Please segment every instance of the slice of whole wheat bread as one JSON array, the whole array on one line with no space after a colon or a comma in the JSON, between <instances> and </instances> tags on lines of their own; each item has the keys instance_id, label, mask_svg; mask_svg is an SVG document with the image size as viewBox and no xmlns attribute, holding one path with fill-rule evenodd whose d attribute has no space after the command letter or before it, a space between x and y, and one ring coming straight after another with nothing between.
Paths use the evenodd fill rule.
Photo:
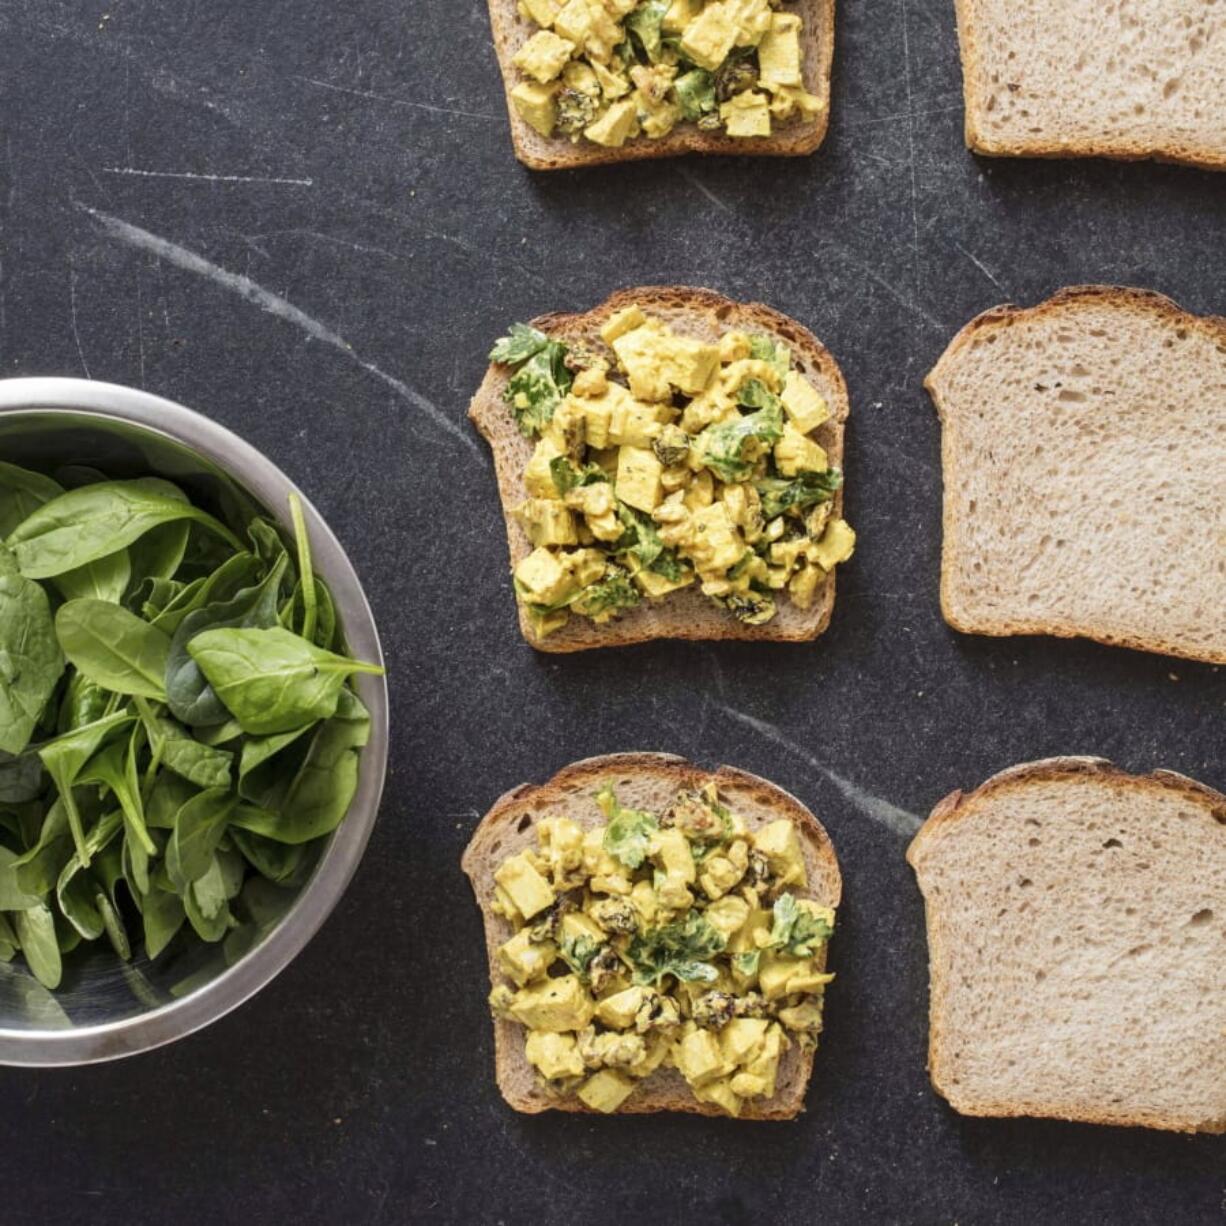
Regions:
<instances>
[{"instance_id":1,"label":"slice of whole wheat bread","mask_svg":"<svg viewBox=\"0 0 1226 1226\"><path fill-rule=\"evenodd\" d=\"M992 635L1043 633L1076 636L1194 659L1226 663L1226 319L1192 316L1161 295L1141 290L1093 286L1066 289L1034 308L998 307L977 317L956 336L925 381L943 423L944 514L941 602L945 618L957 630Z\"/></svg>"},{"instance_id":2,"label":"slice of whole wheat bread","mask_svg":"<svg viewBox=\"0 0 1226 1226\"><path fill-rule=\"evenodd\" d=\"M719 132L705 132L692 123L681 122L668 134L659 138L638 137L615 149L582 139L574 144L566 136L543 137L517 113L509 93L521 78L511 59L538 28L519 14L517 0L488 0L494 44L503 77L514 151L521 162L533 170L553 170L696 153L783 156L801 156L814 152L821 144L828 128L834 37L834 0L787 0L779 9L802 16L802 75L807 90L822 100L822 109L813 117L784 122L768 137L734 138Z\"/></svg>"},{"instance_id":3,"label":"slice of whole wheat bread","mask_svg":"<svg viewBox=\"0 0 1226 1226\"><path fill-rule=\"evenodd\" d=\"M1187 1131L1226 1132L1226 796L1171 771L1132 776L1099 759L1066 757L1027 763L1002 772L968 795L956 791L939 803L907 851L926 904L930 968L930 1072L934 1088L964 1115L1026 1115Z\"/></svg>"},{"instance_id":4,"label":"slice of whole wheat bread","mask_svg":"<svg viewBox=\"0 0 1226 1226\"><path fill-rule=\"evenodd\" d=\"M1211 0L1130 0L1109 5L1097 0L957 0L957 17L964 76L966 142L973 151L992 156L1101 156L1125 159L1151 158L1226 169L1226 123L1223 116L1223 93L1226 88L1226 12Z\"/></svg>"},{"instance_id":5,"label":"slice of whole wheat bread","mask_svg":"<svg viewBox=\"0 0 1226 1226\"><path fill-rule=\"evenodd\" d=\"M711 342L730 329L766 333L787 343L795 366L827 401L831 417L811 434L824 449L832 465L842 466L844 425L851 410L846 385L835 359L809 331L786 316L760 303L738 304L708 289L684 287L642 287L618 291L593 310L577 314L548 314L532 321L532 325L559 339L581 340L598 352L606 352L598 330L612 314L633 302L680 333ZM836 574L832 570L819 586L809 609L802 610L784 598L774 619L760 626L742 623L692 587L672 593L659 605L646 601L619 618L600 626L578 615L542 640L534 635L526 612L517 605L522 634L531 645L544 652L568 652L598 647L627 645L660 638L703 640L808 641L827 629L834 607ZM527 535L510 512L527 497L522 475L535 444L520 433L503 396L509 377L508 367L491 365L469 408L468 415L492 448L513 568L532 548ZM835 493L831 512L836 518L842 514L843 489Z\"/></svg>"},{"instance_id":6,"label":"slice of whole wheat bread","mask_svg":"<svg viewBox=\"0 0 1226 1226\"><path fill-rule=\"evenodd\" d=\"M660 812L667 808L680 790L692 790L714 780L723 801L753 829L784 817L792 820L800 831L809 885L797 894L836 909L841 899L841 875L830 838L812 813L786 791L756 776L726 766L708 772L677 756L655 753L622 753L590 758L569 765L543 785L522 784L497 800L478 826L461 860L482 913L492 985L504 981L496 961L497 948L514 934L509 922L491 910L495 869L507 857L536 844L536 823L543 818L567 816L586 829L605 821L593 797L605 783L612 786L622 806ZM524 1054L524 1028L509 1019L494 1020L496 1075L499 1088L509 1105L521 1112L535 1113L550 1109L589 1113L584 1103L574 1096L557 1097L542 1089ZM782 1057L775 1096L767 1100L746 1100L740 1119L791 1119L801 1112L815 1054L794 1044ZM644 1079L619 1109L622 1114L678 1111L709 1115L725 1115L717 1106L696 1100L682 1076L674 1069L661 1069ZM819 955L820 969L825 967L825 947Z\"/></svg>"}]
</instances>

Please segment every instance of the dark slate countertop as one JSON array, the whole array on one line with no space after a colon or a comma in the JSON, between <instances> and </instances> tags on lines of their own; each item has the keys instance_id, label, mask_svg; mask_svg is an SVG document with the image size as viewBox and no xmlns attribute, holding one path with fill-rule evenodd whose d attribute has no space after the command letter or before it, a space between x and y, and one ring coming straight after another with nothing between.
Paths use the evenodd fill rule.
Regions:
<instances>
[{"instance_id":1,"label":"dark slate countertop","mask_svg":"<svg viewBox=\"0 0 1226 1226\"><path fill-rule=\"evenodd\" d=\"M907 833L941 796L1012 763L1063 752L1100 754L1136 770L1166 765L1222 788L1223 670L1077 642L962 638L944 627L937 604L940 493L939 426L920 382L955 330L999 301L1034 302L1064 284L1107 281L1155 287L1197 312L1224 311L1225 179L1173 166L978 161L963 149L959 68L951 0L892 0L840 6L831 135L809 160L682 160L534 177L513 161L484 4L281 0L0 0L0 371L81 375L144 387L210 414L260 447L315 499L362 573L388 649L393 701L393 764L379 826L351 890L317 939L260 997L200 1035L130 1062L76 1071L0 1071L0 1142L11 1177L5 1223L214 1222L1205 1222L1226 1220L1224 1139L954 1116L926 1083L926 956L920 899L903 856ZM805 1117L786 1127L679 1118L526 1118L508 1112L494 1089L478 917L457 860L477 817L504 789L591 754L639 747L735 764L775 779L814 807L835 840L847 881L826 1030ZM593 305L612 289L635 283L692 283L771 303L811 327L841 362L852 391L846 502L861 545L843 572L832 630L813 646L659 645L559 659L535 655L518 638L488 454L463 417L492 339L515 318Z\"/></svg>"}]
</instances>

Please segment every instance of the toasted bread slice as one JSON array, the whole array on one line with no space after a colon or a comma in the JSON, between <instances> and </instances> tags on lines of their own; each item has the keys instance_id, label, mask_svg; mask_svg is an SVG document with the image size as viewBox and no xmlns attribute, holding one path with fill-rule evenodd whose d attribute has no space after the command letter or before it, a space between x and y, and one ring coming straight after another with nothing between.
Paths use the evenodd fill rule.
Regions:
<instances>
[{"instance_id":1,"label":"toasted bread slice","mask_svg":"<svg viewBox=\"0 0 1226 1226\"><path fill-rule=\"evenodd\" d=\"M767 138L738 138L703 131L691 123L680 123L671 133L659 138L638 137L615 149L582 140L575 142L564 136L543 137L520 116L510 98L510 91L522 79L511 59L538 27L520 15L517 0L488 0L494 43L504 83L514 151L518 159L530 169L550 170L683 155L688 153L781 156L802 156L814 152L823 141L828 127L834 40L834 0L787 0L779 8L802 16L802 73L806 88L823 102L821 110L813 117L784 122Z\"/></svg>"},{"instance_id":2,"label":"toasted bread slice","mask_svg":"<svg viewBox=\"0 0 1226 1226\"><path fill-rule=\"evenodd\" d=\"M681 790L693 790L713 779L723 799L753 830L779 818L791 819L800 831L809 884L799 895L836 909L841 899L841 875L830 839L814 815L789 793L758 777L726 766L707 772L676 756L656 753L624 753L591 758L569 765L543 785L523 784L502 796L480 822L461 860L482 913L492 985L504 981L496 961L497 948L513 935L509 922L491 910L495 869L506 858L535 843L537 820L565 815L587 829L604 821L593 797L602 786L610 783L624 807L663 811ZM556 1097L543 1090L524 1054L524 1028L511 1020L494 1020L496 1080L506 1102L519 1112L536 1113L551 1109L591 1113L575 1096ZM788 1119L801 1113L815 1055L794 1045L782 1057L774 1098L746 1101L740 1119ZM677 1070L662 1069L644 1079L619 1109L622 1114L679 1111L707 1115L724 1115L718 1107L697 1101ZM826 964L823 947L819 967Z\"/></svg>"},{"instance_id":3,"label":"toasted bread slice","mask_svg":"<svg viewBox=\"0 0 1226 1226\"><path fill-rule=\"evenodd\" d=\"M847 388L837 363L821 343L803 326L763 304L738 304L710 290L684 287L642 287L618 291L596 308L580 314L548 314L532 321L532 325L554 337L584 343L599 352L607 351L598 333L604 321L633 302L680 333L710 342L733 329L768 334L789 344L795 366L826 400L831 417L812 434L835 466L842 466L844 426L850 410ZM531 645L544 652L569 652L599 647L628 645L654 639L801 641L813 640L827 628L835 605L835 571L831 571L819 586L807 611L781 599L776 617L762 625L743 624L692 587L671 594L661 603L646 602L603 626L577 616L543 639L536 637L526 612L517 604L522 634ZM527 497L522 475L535 443L520 433L503 396L509 377L508 368L491 365L467 412L492 449L513 568L532 549L528 537L510 512ZM832 501L832 516L842 516L843 492L840 488Z\"/></svg>"},{"instance_id":4,"label":"toasted bread slice","mask_svg":"<svg viewBox=\"0 0 1226 1226\"><path fill-rule=\"evenodd\" d=\"M1203 0L1141 0L1107 7L1095 0L1037 0L1021 6L1008 0L957 0L957 18L964 75L966 142L973 151L990 156L1053 157L1100 157L1167 160L1214 169L1226 169L1226 128L1222 114L1223 83L1226 79L1226 21L1220 11Z\"/></svg>"},{"instance_id":5,"label":"toasted bread slice","mask_svg":"<svg viewBox=\"0 0 1226 1226\"><path fill-rule=\"evenodd\" d=\"M926 380L943 424L944 520L941 601L949 625L968 633L1076 636L1193 659L1226 663L1226 372L1226 319L1192 316L1158 293L1092 285L1067 289L1034 308L998 307L977 317L956 336Z\"/></svg>"},{"instance_id":6,"label":"toasted bread slice","mask_svg":"<svg viewBox=\"0 0 1226 1226\"><path fill-rule=\"evenodd\" d=\"M968 796L956 791L939 803L907 851L926 902L931 984L929 1066L934 1087L959 1113L985 1116L1035 1116L1186 1131L1226 1132L1226 796L1171 771L1132 776L1099 759L1065 757L1024 764L997 774Z\"/></svg>"}]
</instances>

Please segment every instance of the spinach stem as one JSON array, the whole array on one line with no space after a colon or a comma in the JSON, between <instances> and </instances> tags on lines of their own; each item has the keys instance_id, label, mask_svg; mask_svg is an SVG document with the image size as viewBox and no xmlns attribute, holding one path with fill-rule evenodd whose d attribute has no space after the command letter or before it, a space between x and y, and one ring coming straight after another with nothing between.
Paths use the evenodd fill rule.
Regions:
<instances>
[{"instance_id":1,"label":"spinach stem","mask_svg":"<svg viewBox=\"0 0 1226 1226\"><path fill-rule=\"evenodd\" d=\"M302 590L303 614L301 636L310 642L314 639L317 614L317 596L311 558L310 545L300 498L296 491L289 494L289 502L294 529L298 558L299 582Z\"/></svg>"}]
</instances>

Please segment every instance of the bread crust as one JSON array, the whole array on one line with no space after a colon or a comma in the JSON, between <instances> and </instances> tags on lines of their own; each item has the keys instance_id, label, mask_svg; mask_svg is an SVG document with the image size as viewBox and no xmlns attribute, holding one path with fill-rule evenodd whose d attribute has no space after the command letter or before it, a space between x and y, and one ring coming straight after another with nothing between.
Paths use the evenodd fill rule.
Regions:
<instances>
[{"instance_id":1,"label":"bread crust","mask_svg":"<svg viewBox=\"0 0 1226 1226\"><path fill-rule=\"evenodd\" d=\"M1158 320L1204 333L1217 344L1226 345L1226 317L1193 315L1159 292L1138 288L1107 285L1080 285L1063 288L1041 303L1025 308L1008 303L992 307L972 319L955 335L924 381L942 424L942 463L945 488L955 488L961 479L958 463L960 450L957 419L940 392L943 377L967 347L983 333L1010 327L1023 320L1036 319L1084 304L1103 305L1152 314ZM1226 643L1214 651L1193 651L1155 636L1120 634L1092 626L1076 628L1018 616L1005 620L977 619L960 616L955 606L952 587L959 547L959 521L949 498L944 499L942 522L943 539L940 581L940 601L943 619L958 632L996 637L1037 634L1066 638L1086 638L1099 643L1212 663L1226 663Z\"/></svg>"},{"instance_id":2,"label":"bread crust","mask_svg":"<svg viewBox=\"0 0 1226 1226\"><path fill-rule=\"evenodd\" d=\"M521 784L503 794L480 821L460 861L482 913L491 987L504 979L497 965L497 948L514 933L510 924L491 910L494 862L531 843L535 832L534 816L578 796L588 796L613 776L651 781L674 792L714 781L722 794L768 809L772 819L785 816L797 824L802 836L811 883L803 895L836 909L842 897L842 879L833 847L822 824L797 798L771 782L733 767L705 770L678 756L652 752L634 752L596 756L566 765L544 784ZM506 1102L517 1111L534 1114L548 1109L599 1115L573 1095L558 1098L524 1090L536 1077L523 1052L523 1027L507 1019L494 1019L496 1081ZM683 1078L673 1070L659 1070L643 1080L616 1114L642 1114L671 1111L728 1118L720 1107L695 1100ZM792 1119L804 1110L804 1099L815 1055L793 1047L784 1057L777 1094L769 1101L747 1100L738 1120ZM575 817L581 824L590 826L595 819Z\"/></svg>"},{"instance_id":3,"label":"bread crust","mask_svg":"<svg viewBox=\"0 0 1226 1226\"><path fill-rule=\"evenodd\" d=\"M599 306L578 314L550 313L532 320L531 325L551 335L584 339L599 345L599 327L614 313L633 302L662 317L680 332L699 332L709 337L736 328L766 332L789 343L796 363L821 379L832 416L815 434L834 465L842 464L845 424L851 409L847 388L838 364L822 343L798 322L762 303L739 304L709 289L674 286L629 288L615 292ZM600 647L624 646L657 639L805 642L816 638L827 629L834 609L836 574L832 570L818 587L810 609L801 611L784 599L776 616L764 625L746 625L720 609L693 587L672 593L659 605L649 601L601 626L577 616L543 639L535 636L527 612L515 601L521 632L528 643L541 652L564 653ZM510 512L527 497L522 475L535 443L520 434L502 397L510 376L506 367L491 365L470 404L468 416L492 448L512 568L532 550L528 537ZM842 515L844 492L840 487L831 503L834 517Z\"/></svg>"},{"instance_id":4,"label":"bread crust","mask_svg":"<svg viewBox=\"0 0 1226 1226\"><path fill-rule=\"evenodd\" d=\"M493 38L502 76L515 156L531 170L556 170L685 155L806 156L819 148L828 130L835 26L835 0L786 0L782 9L798 13L803 17L802 57L806 86L825 104L817 116L784 124L768 138L736 138L704 132L692 124L681 124L663 138L638 137L615 149L582 140L575 144L565 137L543 138L517 113L509 93L520 79L511 59L535 28L518 14L516 0L488 0Z\"/></svg>"},{"instance_id":5,"label":"bread crust","mask_svg":"<svg viewBox=\"0 0 1226 1226\"><path fill-rule=\"evenodd\" d=\"M938 802L905 853L923 892L923 863L941 837L949 833L949 828L973 813L977 801L1003 791L1022 791L1033 785L1065 779L1100 779L1124 787L1178 792L1194 804L1206 808L1214 819L1226 826L1226 795L1204 784L1173 771L1158 769L1146 775L1132 775L1103 758L1084 756L1059 756L1016 765L996 773L968 794L956 789ZM958 1089L943 1082L940 1073L944 1045L948 1040L936 1019L943 1014L946 982L934 972L930 980L930 1021L928 1065L933 1087L960 1114L983 1117L1042 1117L1097 1124L1144 1127L1194 1133L1226 1134L1226 1118L1203 1125L1191 1125L1181 1117L1155 1112L1109 1111L1090 1106L1073 1112L1051 1104L1023 1105L1008 1101L968 1101L960 1097ZM935 909L925 898L926 931L932 968L941 963Z\"/></svg>"},{"instance_id":6,"label":"bread crust","mask_svg":"<svg viewBox=\"0 0 1226 1226\"><path fill-rule=\"evenodd\" d=\"M1191 166L1211 170L1226 170L1226 151L1184 142L1155 147L1139 139L1120 138L1115 140L1105 137L1095 140L1066 143L1038 136L1012 142L994 140L975 122L986 108L975 87L983 57L975 24L975 0L955 0L956 18L963 73L965 115L964 126L965 142L969 150L982 156L1063 159L1099 157L1123 161L1153 161Z\"/></svg>"}]
</instances>

